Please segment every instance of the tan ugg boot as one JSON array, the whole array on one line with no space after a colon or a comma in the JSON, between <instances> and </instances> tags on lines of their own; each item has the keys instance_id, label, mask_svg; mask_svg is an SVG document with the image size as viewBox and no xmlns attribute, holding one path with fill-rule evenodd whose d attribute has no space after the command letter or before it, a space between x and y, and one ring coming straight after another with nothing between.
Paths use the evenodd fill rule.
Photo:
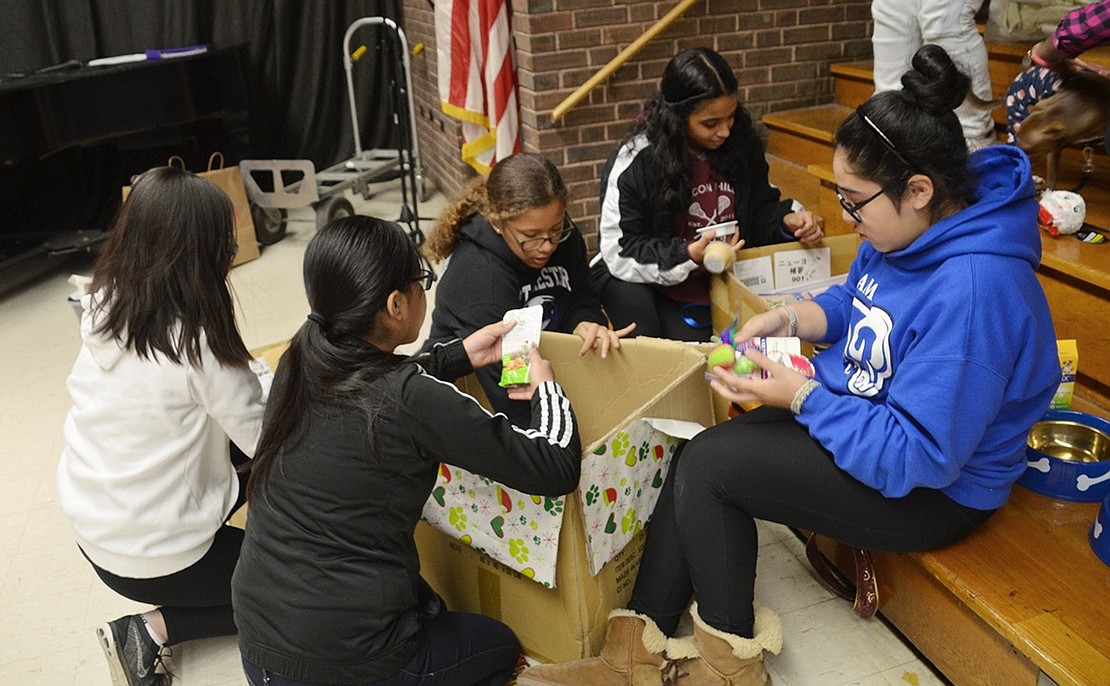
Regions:
<instances>
[{"instance_id":1,"label":"tan ugg boot","mask_svg":"<svg viewBox=\"0 0 1110 686\"><path fill-rule=\"evenodd\" d=\"M669 659L679 661L677 683L681 686L771 686L771 681L763 665L763 650L778 654L782 646L782 630L780 618L771 610L755 604L755 637L750 639L721 631L706 624L698 614L697 603L693 603L691 612L694 622L694 638L669 639L666 653Z\"/></svg>"},{"instance_id":2,"label":"tan ugg boot","mask_svg":"<svg viewBox=\"0 0 1110 686\"><path fill-rule=\"evenodd\" d=\"M610 612L605 640L599 656L560 664L537 665L525 670L517 679L518 686L662 686L663 653L667 645L667 638L650 618L628 610L618 609Z\"/></svg>"}]
</instances>

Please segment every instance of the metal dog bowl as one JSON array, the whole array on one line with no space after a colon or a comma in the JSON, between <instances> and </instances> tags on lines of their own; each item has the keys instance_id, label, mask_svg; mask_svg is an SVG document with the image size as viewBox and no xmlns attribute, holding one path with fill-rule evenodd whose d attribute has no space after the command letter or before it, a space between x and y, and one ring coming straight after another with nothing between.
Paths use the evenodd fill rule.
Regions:
<instances>
[{"instance_id":1,"label":"metal dog bowl","mask_svg":"<svg viewBox=\"0 0 1110 686\"><path fill-rule=\"evenodd\" d=\"M1063 500L1089 502L1101 501L1110 494L1110 422L1090 414L1068 410L1050 410L1032 427L1027 440L1027 468L1018 483L1040 494Z\"/></svg>"},{"instance_id":2,"label":"metal dog bowl","mask_svg":"<svg viewBox=\"0 0 1110 686\"><path fill-rule=\"evenodd\" d=\"M1110 566L1110 495L1102 503L1090 528L1088 535L1089 542L1097 557L1106 565Z\"/></svg>"}]
</instances>

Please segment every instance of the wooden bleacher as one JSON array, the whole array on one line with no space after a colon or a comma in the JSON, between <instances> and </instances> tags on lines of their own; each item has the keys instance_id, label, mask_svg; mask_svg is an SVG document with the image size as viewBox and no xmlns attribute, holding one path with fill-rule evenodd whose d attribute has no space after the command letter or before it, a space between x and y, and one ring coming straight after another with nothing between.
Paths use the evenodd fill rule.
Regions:
<instances>
[{"instance_id":1,"label":"wooden bleacher","mask_svg":"<svg viewBox=\"0 0 1110 686\"><path fill-rule=\"evenodd\" d=\"M959 543L935 551L904 555L874 554L881 599L880 613L957 686L1110 685L1110 569L1091 552L1086 536L1099 504L1059 502L1016 486L1012 498L984 527ZM1053 238L1045 234L1039 275L1052 310L1058 338L1076 338L1080 357L1074 408L1110 418L1110 244L1088 245L1072 237ZM795 197L825 217L827 234L849 233L853 229L842 220L831 169L833 131L873 90L869 61L829 67L836 79L835 104L765 115L772 179L787 196ZM1087 224L1110 231L1110 161L1102 150L1095 157L1096 171L1081 193L1087 201ZM988 44L995 96L1003 94L1028 45ZM1070 188L1078 179L1082 158L1079 150L1068 150L1061 158L1059 188ZM822 541L822 550L850 580L855 569L849 554L831 541ZM1110 65L1110 48L1083 56ZM1045 175L1044 160L1034 160L1034 173ZM1004 132L1005 113L1000 109L993 116Z\"/></svg>"}]
</instances>

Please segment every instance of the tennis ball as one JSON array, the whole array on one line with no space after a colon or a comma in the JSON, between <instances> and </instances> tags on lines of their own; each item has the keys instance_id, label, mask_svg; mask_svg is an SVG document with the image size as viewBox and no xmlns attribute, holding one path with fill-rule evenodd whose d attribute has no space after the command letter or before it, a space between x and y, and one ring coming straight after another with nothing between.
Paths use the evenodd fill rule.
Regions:
<instances>
[{"instance_id":1,"label":"tennis ball","mask_svg":"<svg viewBox=\"0 0 1110 686\"><path fill-rule=\"evenodd\" d=\"M733 365L736 358L735 351L731 345L725 344L719 344L710 350L707 360L708 368L711 370L718 366L727 368Z\"/></svg>"}]
</instances>

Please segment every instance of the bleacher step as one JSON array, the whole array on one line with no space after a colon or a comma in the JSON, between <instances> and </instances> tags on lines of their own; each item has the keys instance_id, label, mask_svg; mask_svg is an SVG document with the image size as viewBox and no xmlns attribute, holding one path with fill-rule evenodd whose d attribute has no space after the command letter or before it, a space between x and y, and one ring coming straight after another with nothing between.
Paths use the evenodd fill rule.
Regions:
<instances>
[{"instance_id":1,"label":"bleacher step","mask_svg":"<svg viewBox=\"0 0 1110 686\"><path fill-rule=\"evenodd\" d=\"M853 112L852 108L837 104L832 104L764 114L763 121L768 130L768 152L804 166L815 164L831 163L833 138L836 129L843 120Z\"/></svg>"},{"instance_id":2,"label":"bleacher step","mask_svg":"<svg viewBox=\"0 0 1110 686\"><path fill-rule=\"evenodd\" d=\"M852 233L853 229L840 218L840 208L834 193L830 204L822 186L822 180L811 172L811 168L805 167L779 157L768 155L769 175L770 182L780 189L782 197L797 200L808 210L824 218L824 230L826 235L836 235Z\"/></svg>"},{"instance_id":3,"label":"bleacher step","mask_svg":"<svg viewBox=\"0 0 1110 686\"><path fill-rule=\"evenodd\" d=\"M830 65L830 72L835 78L835 98L837 103L854 109L864 102L874 93L873 70L873 60L868 60L854 62L834 64Z\"/></svg>"}]
</instances>

